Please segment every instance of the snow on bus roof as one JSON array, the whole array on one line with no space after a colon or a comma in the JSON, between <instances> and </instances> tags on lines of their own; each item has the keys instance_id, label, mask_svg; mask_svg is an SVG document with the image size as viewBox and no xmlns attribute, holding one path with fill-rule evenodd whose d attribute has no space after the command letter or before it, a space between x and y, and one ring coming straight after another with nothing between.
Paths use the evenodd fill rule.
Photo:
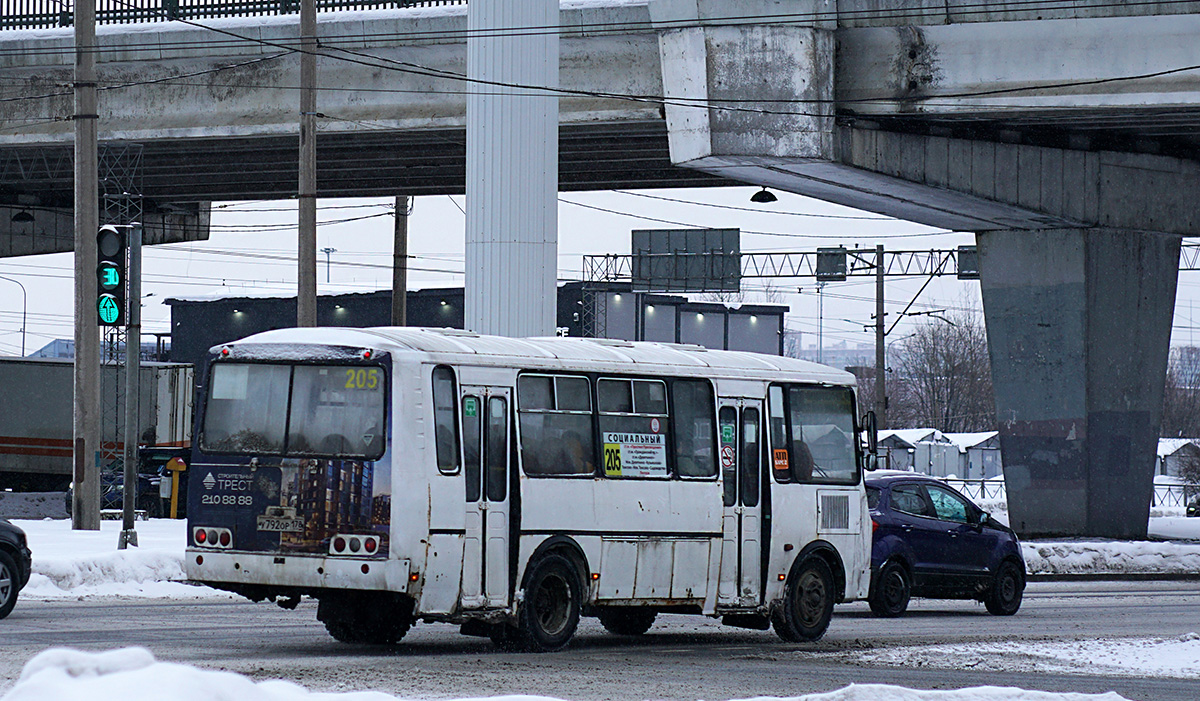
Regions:
<instances>
[{"instance_id":1,"label":"snow on bus roof","mask_svg":"<svg viewBox=\"0 0 1200 701\"><path fill-rule=\"evenodd\" d=\"M853 385L855 381L851 373L804 360L740 351L712 350L692 345L569 337L512 338L479 334L453 329L406 327L351 328L347 327L315 327L271 330L216 347L243 345L269 345L276 347L268 354L275 356L287 346L324 346L373 348L396 354L414 353L435 356L485 356L498 359L510 359L519 364L552 367L562 362L576 361L602 365L636 364L691 368L698 372L708 369L786 371L805 374L815 381L843 385Z\"/></svg>"}]
</instances>

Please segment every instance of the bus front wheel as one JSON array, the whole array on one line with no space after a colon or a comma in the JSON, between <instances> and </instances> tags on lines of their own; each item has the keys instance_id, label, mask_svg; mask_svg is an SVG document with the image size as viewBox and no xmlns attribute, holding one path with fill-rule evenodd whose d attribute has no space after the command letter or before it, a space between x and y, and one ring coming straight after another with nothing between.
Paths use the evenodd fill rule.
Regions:
<instances>
[{"instance_id":1,"label":"bus front wheel","mask_svg":"<svg viewBox=\"0 0 1200 701\"><path fill-rule=\"evenodd\" d=\"M795 567L788 578L782 603L773 613L772 622L778 636L788 642L815 641L822 637L830 623L835 601L835 596L832 572L825 561L817 557L811 557Z\"/></svg>"},{"instance_id":2,"label":"bus front wheel","mask_svg":"<svg viewBox=\"0 0 1200 701\"><path fill-rule=\"evenodd\" d=\"M577 569L567 558L557 554L548 554L537 561L529 571L519 612L517 630L524 648L533 652L550 652L562 649L571 641L579 622L583 589Z\"/></svg>"}]
</instances>

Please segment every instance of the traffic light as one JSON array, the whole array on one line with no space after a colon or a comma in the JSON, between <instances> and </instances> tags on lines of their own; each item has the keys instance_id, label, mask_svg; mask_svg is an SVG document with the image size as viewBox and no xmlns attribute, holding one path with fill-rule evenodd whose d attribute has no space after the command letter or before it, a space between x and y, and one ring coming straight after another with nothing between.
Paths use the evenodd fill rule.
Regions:
<instances>
[{"instance_id":1,"label":"traffic light","mask_svg":"<svg viewBox=\"0 0 1200 701\"><path fill-rule=\"evenodd\" d=\"M97 235L98 260L97 273L97 308L100 326L123 326L126 322L126 234L114 226L107 225L100 228Z\"/></svg>"}]
</instances>

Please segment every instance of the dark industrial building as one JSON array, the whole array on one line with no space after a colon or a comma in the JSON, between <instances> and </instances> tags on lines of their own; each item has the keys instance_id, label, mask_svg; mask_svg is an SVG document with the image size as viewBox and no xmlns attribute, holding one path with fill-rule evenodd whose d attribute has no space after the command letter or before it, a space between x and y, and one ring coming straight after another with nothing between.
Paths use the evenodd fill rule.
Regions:
<instances>
[{"instance_id":1,"label":"dark industrial building","mask_svg":"<svg viewBox=\"0 0 1200 701\"><path fill-rule=\"evenodd\" d=\"M559 286L557 324L561 335L697 344L712 349L744 350L778 355L782 353L785 305L731 305L709 302L693 302L683 297L633 291L629 284L605 284L601 286L570 283ZM232 296L225 297L171 298L164 301L171 307L171 334L170 357L173 362L200 363L211 347L264 331L295 326L296 297ZM391 290L320 296L317 302L317 323L322 326L361 327L387 326L390 322ZM464 294L462 288L440 288L407 292L407 319L410 326L464 328Z\"/></svg>"}]
</instances>

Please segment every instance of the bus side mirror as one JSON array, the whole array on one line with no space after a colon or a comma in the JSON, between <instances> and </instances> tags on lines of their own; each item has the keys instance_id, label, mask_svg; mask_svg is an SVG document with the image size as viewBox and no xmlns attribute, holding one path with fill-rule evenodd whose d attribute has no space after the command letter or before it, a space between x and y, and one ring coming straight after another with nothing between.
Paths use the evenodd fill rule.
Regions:
<instances>
[{"instance_id":1,"label":"bus side mirror","mask_svg":"<svg viewBox=\"0 0 1200 701\"><path fill-rule=\"evenodd\" d=\"M877 418L874 411L869 411L863 416L862 423L863 429L866 435L867 448L867 452L872 455L877 455L878 447L878 433Z\"/></svg>"}]
</instances>

